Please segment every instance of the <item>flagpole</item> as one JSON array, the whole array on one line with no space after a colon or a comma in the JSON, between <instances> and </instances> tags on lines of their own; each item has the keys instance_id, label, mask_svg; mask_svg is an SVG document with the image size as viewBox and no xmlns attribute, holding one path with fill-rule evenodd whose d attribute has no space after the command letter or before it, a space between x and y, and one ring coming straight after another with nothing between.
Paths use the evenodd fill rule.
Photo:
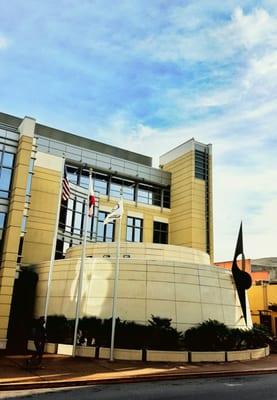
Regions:
<instances>
[{"instance_id":1,"label":"flagpole","mask_svg":"<svg viewBox=\"0 0 277 400\"><path fill-rule=\"evenodd\" d=\"M77 337L78 328L80 312L80 305L82 292L83 274L86 255L87 230L88 214L88 202L90 187L88 189L88 195L85 201L85 215L83 233L83 241L81 259L80 270L79 272L78 283L77 302L76 307L75 322L74 333L73 346L72 357L75 357L76 353ZM91 181L92 171L90 168L89 173L89 182Z\"/></svg>"},{"instance_id":2,"label":"flagpole","mask_svg":"<svg viewBox=\"0 0 277 400\"><path fill-rule=\"evenodd\" d=\"M45 304L44 316L45 322L45 327L47 324L47 320L49 303L51 287L52 277L54 266L55 257L56 249L56 245L58 233L59 221L61 202L63 187L63 178L64 172L65 160L63 157L62 161L62 165L60 181L60 185L58 202L56 216L56 222L53 240L51 256L49 269L48 278L46 297Z\"/></svg>"},{"instance_id":3,"label":"flagpole","mask_svg":"<svg viewBox=\"0 0 277 400\"><path fill-rule=\"evenodd\" d=\"M121 235L122 215L121 215L119 219L118 230L117 240L116 257L116 265L114 281L113 296L112 317L112 325L111 340L110 357L110 361L114 361L114 340L115 336L116 314L117 302L118 282L119 278L120 260L120 249ZM123 201L122 190L121 191L120 200Z\"/></svg>"}]
</instances>

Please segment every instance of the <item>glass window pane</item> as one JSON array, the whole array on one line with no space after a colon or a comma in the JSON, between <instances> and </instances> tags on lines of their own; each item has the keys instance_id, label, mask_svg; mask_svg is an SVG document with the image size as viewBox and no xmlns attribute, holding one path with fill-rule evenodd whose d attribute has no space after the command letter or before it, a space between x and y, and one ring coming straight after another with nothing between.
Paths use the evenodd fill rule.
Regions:
<instances>
[{"instance_id":1,"label":"glass window pane","mask_svg":"<svg viewBox=\"0 0 277 400\"><path fill-rule=\"evenodd\" d=\"M112 223L106 225L106 239L108 239L112 240L113 238L113 234L114 224L110 224Z\"/></svg>"},{"instance_id":2,"label":"glass window pane","mask_svg":"<svg viewBox=\"0 0 277 400\"><path fill-rule=\"evenodd\" d=\"M106 214L107 213L99 211L98 216L98 222L101 222L99 221L103 222L105 218Z\"/></svg>"},{"instance_id":3,"label":"glass window pane","mask_svg":"<svg viewBox=\"0 0 277 400\"><path fill-rule=\"evenodd\" d=\"M165 244L167 244L167 233L165 232L161 232L160 236L161 238L161 239L160 243Z\"/></svg>"},{"instance_id":4,"label":"glass window pane","mask_svg":"<svg viewBox=\"0 0 277 400\"><path fill-rule=\"evenodd\" d=\"M76 201L76 203L75 207L76 211L80 212L81 213L82 213L83 207L83 203L82 203L78 201Z\"/></svg>"},{"instance_id":5,"label":"glass window pane","mask_svg":"<svg viewBox=\"0 0 277 400\"><path fill-rule=\"evenodd\" d=\"M32 194L31 193L32 176L32 175L33 174L29 173L27 178L26 193L28 195Z\"/></svg>"},{"instance_id":6,"label":"glass window pane","mask_svg":"<svg viewBox=\"0 0 277 400\"><path fill-rule=\"evenodd\" d=\"M5 221L6 213L0 212L0 228L2 229L4 226Z\"/></svg>"},{"instance_id":7,"label":"glass window pane","mask_svg":"<svg viewBox=\"0 0 277 400\"><path fill-rule=\"evenodd\" d=\"M108 177L105 175L100 174L96 174L94 178L94 189L95 191L100 193L101 194L107 195L108 189Z\"/></svg>"},{"instance_id":8,"label":"glass window pane","mask_svg":"<svg viewBox=\"0 0 277 400\"><path fill-rule=\"evenodd\" d=\"M141 236L141 230L137 228L135 228L134 231L134 242L140 242Z\"/></svg>"},{"instance_id":9,"label":"glass window pane","mask_svg":"<svg viewBox=\"0 0 277 400\"><path fill-rule=\"evenodd\" d=\"M160 235L158 231L154 231L153 239L153 243L160 243Z\"/></svg>"},{"instance_id":10,"label":"glass window pane","mask_svg":"<svg viewBox=\"0 0 277 400\"><path fill-rule=\"evenodd\" d=\"M79 171L76 167L66 166L66 172L68 180L74 184L77 184Z\"/></svg>"},{"instance_id":11,"label":"glass window pane","mask_svg":"<svg viewBox=\"0 0 277 400\"><path fill-rule=\"evenodd\" d=\"M82 174L80 177L80 186L85 187L83 188L88 188L89 182L89 176L85 175Z\"/></svg>"},{"instance_id":12,"label":"glass window pane","mask_svg":"<svg viewBox=\"0 0 277 400\"><path fill-rule=\"evenodd\" d=\"M14 159L14 154L9 153L5 152L4 151L3 158L3 166L12 168Z\"/></svg>"},{"instance_id":13,"label":"glass window pane","mask_svg":"<svg viewBox=\"0 0 277 400\"><path fill-rule=\"evenodd\" d=\"M115 178L112 178L112 180L110 188L110 195L114 197L120 197L120 195L122 184L122 180L119 180Z\"/></svg>"},{"instance_id":14,"label":"glass window pane","mask_svg":"<svg viewBox=\"0 0 277 400\"><path fill-rule=\"evenodd\" d=\"M140 189L138 189L138 202L139 202L143 203L148 204L148 192Z\"/></svg>"},{"instance_id":15,"label":"glass window pane","mask_svg":"<svg viewBox=\"0 0 277 400\"><path fill-rule=\"evenodd\" d=\"M97 237L102 238L102 242L103 241L104 235L104 226L103 222L99 221L98 220L97 233Z\"/></svg>"},{"instance_id":16,"label":"glass window pane","mask_svg":"<svg viewBox=\"0 0 277 400\"><path fill-rule=\"evenodd\" d=\"M131 181L123 181L123 198L127 200L134 201L135 197L135 189L134 187L135 183Z\"/></svg>"},{"instance_id":17,"label":"glass window pane","mask_svg":"<svg viewBox=\"0 0 277 400\"><path fill-rule=\"evenodd\" d=\"M9 197L9 192L7 191L0 191L0 198L5 198L5 199Z\"/></svg>"},{"instance_id":18,"label":"glass window pane","mask_svg":"<svg viewBox=\"0 0 277 400\"><path fill-rule=\"evenodd\" d=\"M153 230L153 241L154 243L158 243L167 244L168 242L168 225L169 224L165 223L154 221Z\"/></svg>"},{"instance_id":19,"label":"glass window pane","mask_svg":"<svg viewBox=\"0 0 277 400\"><path fill-rule=\"evenodd\" d=\"M137 227L141 227L142 221L141 219L137 218L136 217L134 222L136 223L134 225Z\"/></svg>"},{"instance_id":20,"label":"glass window pane","mask_svg":"<svg viewBox=\"0 0 277 400\"><path fill-rule=\"evenodd\" d=\"M73 214L71 210L69 210L67 211L66 220L66 225L65 230L67 231L71 231L72 223L72 214Z\"/></svg>"},{"instance_id":21,"label":"glass window pane","mask_svg":"<svg viewBox=\"0 0 277 400\"><path fill-rule=\"evenodd\" d=\"M75 213L74 224L74 233L76 234L80 234L81 226L81 222L82 218L81 214L77 213Z\"/></svg>"},{"instance_id":22,"label":"glass window pane","mask_svg":"<svg viewBox=\"0 0 277 400\"><path fill-rule=\"evenodd\" d=\"M163 206L167 208L170 208L170 191L168 190L164 190L163 196L164 194L163 201Z\"/></svg>"},{"instance_id":23,"label":"glass window pane","mask_svg":"<svg viewBox=\"0 0 277 400\"><path fill-rule=\"evenodd\" d=\"M4 168L3 167L1 171L0 184L0 189L5 190L9 190L10 186L12 170L10 169Z\"/></svg>"},{"instance_id":24,"label":"glass window pane","mask_svg":"<svg viewBox=\"0 0 277 400\"><path fill-rule=\"evenodd\" d=\"M66 252L70 246L70 244L66 242L64 242L63 247L63 253L67 253Z\"/></svg>"},{"instance_id":25,"label":"glass window pane","mask_svg":"<svg viewBox=\"0 0 277 400\"><path fill-rule=\"evenodd\" d=\"M126 237L126 241L127 241L131 242L132 240L132 228L128 227L127 228Z\"/></svg>"}]
</instances>

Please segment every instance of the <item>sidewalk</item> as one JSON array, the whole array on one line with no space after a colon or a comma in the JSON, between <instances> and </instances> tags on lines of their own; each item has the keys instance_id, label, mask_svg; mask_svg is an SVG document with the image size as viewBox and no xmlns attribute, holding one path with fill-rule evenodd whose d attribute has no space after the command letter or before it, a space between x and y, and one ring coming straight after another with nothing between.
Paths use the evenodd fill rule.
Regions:
<instances>
[{"instance_id":1,"label":"sidewalk","mask_svg":"<svg viewBox=\"0 0 277 400\"><path fill-rule=\"evenodd\" d=\"M15 390L54 387L77 386L111 383L133 382L155 380L190 378L221 376L228 376L272 373L277 372L277 354L273 354L265 358L258 360L243 361L220 363L198 363L190 364L138 362L126 361L120 361L110 362L106 360L101 360L78 358L74 359L67 356L60 356L47 354L44 358L42 368L30 370L24 369L24 367L27 356L0 356L0 390Z\"/></svg>"}]
</instances>

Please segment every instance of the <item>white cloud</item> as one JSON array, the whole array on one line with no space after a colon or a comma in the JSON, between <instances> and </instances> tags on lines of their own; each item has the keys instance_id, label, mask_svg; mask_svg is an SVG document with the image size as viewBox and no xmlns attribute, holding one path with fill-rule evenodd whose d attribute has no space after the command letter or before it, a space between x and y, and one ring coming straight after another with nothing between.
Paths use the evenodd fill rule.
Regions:
<instances>
[{"instance_id":1,"label":"white cloud","mask_svg":"<svg viewBox=\"0 0 277 400\"><path fill-rule=\"evenodd\" d=\"M267 45L276 45L277 24L277 19L274 17L269 15L267 11L261 8L260 9L256 9L250 14L246 15L241 8L237 8L233 14L231 23L226 28L226 32L225 36L229 37L229 41L232 40L236 46L241 45L245 46L247 49L251 49L254 47L262 45L262 46Z\"/></svg>"},{"instance_id":2,"label":"white cloud","mask_svg":"<svg viewBox=\"0 0 277 400\"><path fill-rule=\"evenodd\" d=\"M256 50L260 47L276 47L277 25L277 18L269 14L264 8L254 9L250 14L245 14L240 6L233 11L230 20L224 23L216 20L212 23L208 23L206 19L189 13L187 7L181 8L180 7L173 10L169 24L161 31L159 35L150 35L138 43L137 50L148 55L146 56L162 61L178 61L189 60L195 62L200 61L225 60L233 56L239 51L243 50L247 52ZM189 18L185 18L187 12ZM181 15L183 23L181 22Z\"/></svg>"}]
</instances>

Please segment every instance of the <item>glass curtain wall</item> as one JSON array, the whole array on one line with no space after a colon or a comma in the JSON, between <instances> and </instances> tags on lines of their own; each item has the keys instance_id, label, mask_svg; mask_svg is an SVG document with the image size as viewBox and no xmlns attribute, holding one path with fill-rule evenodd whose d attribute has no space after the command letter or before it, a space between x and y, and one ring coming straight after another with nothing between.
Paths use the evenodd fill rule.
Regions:
<instances>
[{"instance_id":1,"label":"glass curtain wall","mask_svg":"<svg viewBox=\"0 0 277 400\"><path fill-rule=\"evenodd\" d=\"M98 194L105 195L112 197L119 198L121 187L123 192L123 198L128 201L134 201L139 203L157 206L161 207L170 208L170 189L152 185L137 182L120 177L98 172L93 172L92 176L94 184L94 191ZM88 181L89 171L85 168L67 165L67 174L69 181L85 188L88 188Z\"/></svg>"},{"instance_id":2,"label":"glass curtain wall","mask_svg":"<svg viewBox=\"0 0 277 400\"><path fill-rule=\"evenodd\" d=\"M18 144L19 136L18 132L15 131L6 126L2 125L0 127L0 262L1 260L2 250L4 238L5 226L7 219L7 215L8 211L10 194L14 165L15 158Z\"/></svg>"}]
</instances>

